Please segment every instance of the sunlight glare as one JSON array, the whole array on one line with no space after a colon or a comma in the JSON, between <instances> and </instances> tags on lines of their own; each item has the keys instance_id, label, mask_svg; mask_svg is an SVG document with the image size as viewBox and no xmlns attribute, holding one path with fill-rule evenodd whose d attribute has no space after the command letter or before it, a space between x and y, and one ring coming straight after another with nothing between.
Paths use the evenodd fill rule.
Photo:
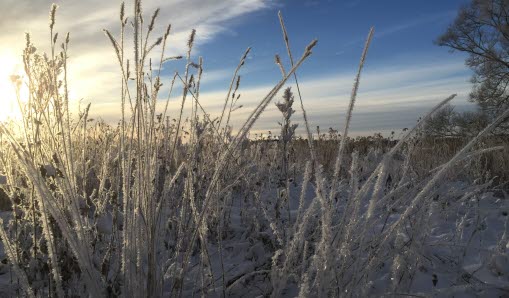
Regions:
<instances>
[{"instance_id":1,"label":"sunlight glare","mask_svg":"<svg viewBox=\"0 0 509 298\"><path fill-rule=\"evenodd\" d=\"M20 117L20 112L16 94L16 89L11 77L15 75L22 77L22 62L21 58L10 52L6 51L2 51L0 54L0 121L14 120ZM26 102L26 92L25 91L26 87L21 84L20 91L20 98L22 102Z\"/></svg>"}]
</instances>

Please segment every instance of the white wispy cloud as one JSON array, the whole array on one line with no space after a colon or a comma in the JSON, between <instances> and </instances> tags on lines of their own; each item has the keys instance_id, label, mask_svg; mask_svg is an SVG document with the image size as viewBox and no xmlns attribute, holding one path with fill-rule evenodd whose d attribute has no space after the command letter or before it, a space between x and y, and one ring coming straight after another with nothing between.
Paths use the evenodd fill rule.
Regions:
<instances>
[{"instance_id":1,"label":"white wispy cloud","mask_svg":"<svg viewBox=\"0 0 509 298\"><path fill-rule=\"evenodd\" d=\"M28 1L4 0L0 2L0 23L4 29L0 34L0 42L6 49L1 53L21 62L21 54L25 43L24 32L29 32L37 48L41 51L49 51L49 9L53 1L58 4L56 28L62 39L67 31L71 33L70 58L69 66L71 90L71 101L75 103L82 99L95 104L103 104L117 101L120 85L119 67L113 50L109 41L101 30L105 28L110 30L114 35L118 34L120 1L86 0ZM154 39L162 35L168 23L173 24L166 55L177 55L185 52L190 31L194 28L197 32L194 54L200 54L201 45L212 40L224 31L229 30L229 22L250 13L268 8L272 5L265 0L153 0L144 2L144 17L147 24L155 8L160 8L157 26L153 34ZM130 16L133 10L132 1L126 1L126 16ZM223 73L211 73L210 76L213 81L215 76L221 78ZM125 46L130 50L132 42L128 39ZM154 57L159 54L154 52Z\"/></svg>"},{"instance_id":2,"label":"white wispy cloud","mask_svg":"<svg viewBox=\"0 0 509 298\"><path fill-rule=\"evenodd\" d=\"M417 18L409 20L403 22L386 28L382 28L377 34L377 37L380 38L387 35L391 35L413 27L446 19L449 20L455 16L457 12L453 10L447 11L436 13L427 14Z\"/></svg>"},{"instance_id":3,"label":"white wispy cloud","mask_svg":"<svg viewBox=\"0 0 509 298\"><path fill-rule=\"evenodd\" d=\"M421 16L413 19L403 20L399 22L389 26L375 26L376 32L374 39L381 39L401 32L402 31L434 22L445 20L450 20L457 12L453 10L436 13L432 13ZM344 52L346 48L349 48L353 46L363 44L365 39L361 37L353 38L343 44L340 50L338 50L338 55Z\"/></svg>"}]
</instances>

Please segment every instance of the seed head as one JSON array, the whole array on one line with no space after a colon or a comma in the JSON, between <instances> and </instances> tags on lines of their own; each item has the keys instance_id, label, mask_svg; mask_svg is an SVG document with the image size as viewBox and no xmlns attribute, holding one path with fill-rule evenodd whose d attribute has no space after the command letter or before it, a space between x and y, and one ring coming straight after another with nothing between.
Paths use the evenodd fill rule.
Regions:
<instances>
[{"instance_id":1,"label":"seed head","mask_svg":"<svg viewBox=\"0 0 509 298\"><path fill-rule=\"evenodd\" d=\"M154 44L154 47L160 45L162 43L163 39L162 37L159 37Z\"/></svg>"},{"instance_id":2,"label":"seed head","mask_svg":"<svg viewBox=\"0 0 509 298\"><path fill-rule=\"evenodd\" d=\"M124 22L125 10L125 3L123 2L121 3L120 12L120 20L122 24Z\"/></svg>"},{"instance_id":3,"label":"seed head","mask_svg":"<svg viewBox=\"0 0 509 298\"><path fill-rule=\"evenodd\" d=\"M190 36L188 40L188 47L190 50L193 46L194 41L196 33L196 30L194 29L192 29Z\"/></svg>"},{"instance_id":4,"label":"seed head","mask_svg":"<svg viewBox=\"0 0 509 298\"><path fill-rule=\"evenodd\" d=\"M26 47L28 48L31 44L31 42L30 33L26 32L25 33Z\"/></svg>"},{"instance_id":5,"label":"seed head","mask_svg":"<svg viewBox=\"0 0 509 298\"><path fill-rule=\"evenodd\" d=\"M241 59L241 61L244 61L247 57L251 49L251 47L248 47L245 52Z\"/></svg>"},{"instance_id":6,"label":"seed head","mask_svg":"<svg viewBox=\"0 0 509 298\"><path fill-rule=\"evenodd\" d=\"M151 21L148 28L149 31L152 31L155 23L155 21L159 13L160 9L159 8L155 10L153 15L152 16Z\"/></svg>"},{"instance_id":7,"label":"seed head","mask_svg":"<svg viewBox=\"0 0 509 298\"><path fill-rule=\"evenodd\" d=\"M55 22L56 11L58 7L58 5L54 3L53 3L51 7L50 14L50 21L49 26L50 24L50 29L53 29Z\"/></svg>"},{"instance_id":8,"label":"seed head","mask_svg":"<svg viewBox=\"0 0 509 298\"><path fill-rule=\"evenodd\" d=\"M239 76L241 75L237 76L237 78L235 90L239 90L238 89L240 85L241 76Z\"/></svg>"},{"instance_id":9,"label":"seed head","mask_svg":"<svg viewBox=\"0 0 509 298\"><path fill-rule=\"evenodd\" d=\"M281 59L279 55L277 53L275 56L275 63L279 65L283 64L281 63Z\"/></svg>"},{"instance_id":10,"label":"seed head","mask_svg":"<svg viewBox=\"0 0 509 298\"><path fill-rule=\"evenodd\" d=\"M169 36L171 29L171 25L170 23L167 27L164 37L165 37L165 39Z\"/></svg>"},{"instance_id":11,"label":"seed head","mask_svg":"<svg viewBox=\"0 0 509 298\"><path fill-rule=\"evenodd\" d=\"M286 73L284 68L282 64L280 56L277 53L275 56L275 62L278 66L279 67L281 72L284 78L286 75Z\"/></svg>"},{"instance_id":12,"label":"seed head","mask_svg":"<svg viewBox=\"0 0 509 298\"><path fill-rule=\"evenodd\" d=\"M313 47L317 44L318 40L316 39L315 39L306 47L305 51L306 53L310 53Z\"/></svg>"}]
</instances>

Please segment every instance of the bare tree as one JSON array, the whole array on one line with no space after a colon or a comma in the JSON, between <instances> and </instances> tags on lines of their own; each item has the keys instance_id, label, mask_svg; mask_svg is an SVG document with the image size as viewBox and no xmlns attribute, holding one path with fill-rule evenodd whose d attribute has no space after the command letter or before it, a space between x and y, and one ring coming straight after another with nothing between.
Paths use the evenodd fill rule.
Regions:
<instances>
[{"instance_id":1,"label":"bare tree","mask_svg":"<svg viewBox=\"0 0 509 298\"><path fill-rule=\"evenodd\" d=\"M473 137L489 125L490 121L488 118L487 114L480 111L466 111L462 113L459 113L455 116L453 121L457 131L458 135L463 136L469 137ZM503 131L494 130L494 134L499 134L503 133Z\"/></svg>"},{"instance_id":2,"label":"bare tree","mask_svg":"<svg viewBox=\"0 0 509 298\"><path fill-rule=\"evenodd\" d=\"M484 113L491 118L505 110L509 105L509 0L472 0L470 4L461 8L455 20L449 27L446 32L435 41L437 45L449 47L453 51L464 52L470 54L465 63L474 71L472 82L474 86L469 98L478 104ZM509 124L506 120L505 127L509 130Z\"/></svg>"}]
</instances>

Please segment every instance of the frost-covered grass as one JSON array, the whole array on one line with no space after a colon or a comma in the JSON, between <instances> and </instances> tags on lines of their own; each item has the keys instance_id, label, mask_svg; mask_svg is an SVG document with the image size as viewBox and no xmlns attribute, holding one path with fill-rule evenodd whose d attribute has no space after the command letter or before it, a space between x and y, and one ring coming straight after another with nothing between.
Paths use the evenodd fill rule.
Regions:
<instances>
[{"instance_id":1,"label":"frost-covered grass","mask_svg":"<svg viewBox=\"0 0 509 298\"><path fill-rule=\"evenodd\" d=\"M237 74L250 50L243 55L235 71L220 115L215 118L205 112L199 100L203 58L193 56L194 30L190 34L187 52L181 57L165 57L165 50L172 28L168 26L161 37L153 39L157 10L147 24L142 17L141 1L136 0L133 15L128 21L122 4L120 16L120 37L105 31L119 64L121 118L117 127L88 119L89 105L74 118L69 111L67 72L68 34L61 43L53 29L57 7L53 5L50 15L51 49L47 55L36 50L28 34L23 58L27 77L14 79L15 84L27 83L30 100L20 106L24 119L19 123L1 123L0 184L10 202L11 211L1 213L0 295L121 297L200 296L246 296L301 297L409 295L422 296L507 295L509 290L508 227L509 196L503 191L506 185L487 170L507 162L507 145L489 137L489 132L509 115L508 110L474 138L444 158L441 149L419 135L423 123L455 96L449 96L397 141L378 138L353 140L348 135L362 69L374 30L370 30L354 84L345 129L331 141L313 137L295 72L312 54L313 40L295 60L281 14L280 22L291 65L285 67L278 56L275 61L283 76L259 103L242 126L231 128L229 115L237 109L240 79ZM296 90L286 89L277 106L282 113L281 134L277 141L249 140L249 130L288 82L296 82ZM169 93L182 89L182 107L176 112L156 104L162 96L160 70L174 59L186 59L184 72L174 74ZM297 141L294 134L297 122L305 128L307 138ZM133 47L125 42L129 32L135 45L133 54L127 52ZM304 121L299 123L294 114L302 113ZM191 103L191 111L184 111L186 101ZM492 160L491 167L482 161Z\"/></svg>"}]
</instances>

